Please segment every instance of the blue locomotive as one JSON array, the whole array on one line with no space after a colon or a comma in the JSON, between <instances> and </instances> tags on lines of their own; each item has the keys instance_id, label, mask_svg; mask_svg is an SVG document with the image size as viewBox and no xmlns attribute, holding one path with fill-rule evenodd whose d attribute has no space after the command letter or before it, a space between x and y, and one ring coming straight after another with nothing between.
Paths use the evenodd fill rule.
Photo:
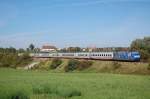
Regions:
<instances>
[{"instance_id":1,"label":"blue locomotive","mask_svg":"<svg viewBox=\"0 0 150 99\"><path fill-rule=\"evenodd\" d=\"M114 60L118 60L131 61L140 61L140 53L136 51L132 52L128 52L122 51L120 52L114 52L113 58Z\"/></svg>"}]
</instances>

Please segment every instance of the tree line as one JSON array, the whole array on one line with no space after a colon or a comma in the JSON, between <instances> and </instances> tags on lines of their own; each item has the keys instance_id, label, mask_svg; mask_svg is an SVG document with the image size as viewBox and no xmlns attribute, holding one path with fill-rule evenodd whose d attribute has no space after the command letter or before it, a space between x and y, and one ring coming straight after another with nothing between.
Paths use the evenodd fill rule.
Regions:
<instances>
[{"instance_id":1,"label":"tree line","mask_svg":"<svg viewBox=\"0 0 150 99\"><path fill-rule=\"evenodd\" d=\"M27 50L21 49L23 48L19 49L16 49L12 47L8 48L0 48L0 67L9 67L14 68L21 67L25 66L31 62L32 62L32 59L29 54L34 51L34 45L32 44L31 43L29 47Z\"/></svg>"}]
</instances>

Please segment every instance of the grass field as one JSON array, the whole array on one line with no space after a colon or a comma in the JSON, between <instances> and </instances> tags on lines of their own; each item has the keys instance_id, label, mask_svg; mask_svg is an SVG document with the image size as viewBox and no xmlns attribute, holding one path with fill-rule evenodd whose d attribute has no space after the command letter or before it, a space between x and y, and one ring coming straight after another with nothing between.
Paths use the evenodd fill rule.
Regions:
<instances>
[{"instance_id":1,"label":"grass field","mask_svg":"<svg viewBox=\"0 0 150 99\"><path fill-rule=\"evenodd\" d=\"M142 75L143 76L135 75L127 75L113 74L91 73L51 73L48 71L25 71L21 70L7 69L1 68L0 71L0 99L150 99L150 76Z\"/></svg>"}]
</instances>

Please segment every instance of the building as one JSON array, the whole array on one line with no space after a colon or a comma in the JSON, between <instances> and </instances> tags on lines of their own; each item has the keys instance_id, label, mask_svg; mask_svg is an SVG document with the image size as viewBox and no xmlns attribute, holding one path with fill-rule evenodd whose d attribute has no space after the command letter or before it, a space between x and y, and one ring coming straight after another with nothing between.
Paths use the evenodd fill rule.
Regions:
<instances>
[{"instance_id":1,"label":"building","mask_svg":"<svg viewBox=\"0 0 150 99\"><path fill-rule=\"evenodd\" d=\"M43 45L40 51L43 52L56 52L57 50L58 49L54 46L47 45Z\"/></svg>"}]
</instances>

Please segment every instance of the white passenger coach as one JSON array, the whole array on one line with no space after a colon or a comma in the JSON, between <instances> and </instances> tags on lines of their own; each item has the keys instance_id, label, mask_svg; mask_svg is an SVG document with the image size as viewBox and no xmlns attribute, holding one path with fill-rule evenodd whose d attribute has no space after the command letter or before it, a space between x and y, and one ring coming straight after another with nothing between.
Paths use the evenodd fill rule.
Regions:
<instances>
[{"instance_id":1,"label":"white passenger coach","mask_svg":"<svg viewBox=\"0 0 150 99\"><path fill-rule=\"evenodd\" d=\"M60 58L78 58L93 59L113 59L113 52L79 52L75 53L36 53L35 52L34 57L49 58L57 58L55 57Z\"/></svg>"}]
</instances>

